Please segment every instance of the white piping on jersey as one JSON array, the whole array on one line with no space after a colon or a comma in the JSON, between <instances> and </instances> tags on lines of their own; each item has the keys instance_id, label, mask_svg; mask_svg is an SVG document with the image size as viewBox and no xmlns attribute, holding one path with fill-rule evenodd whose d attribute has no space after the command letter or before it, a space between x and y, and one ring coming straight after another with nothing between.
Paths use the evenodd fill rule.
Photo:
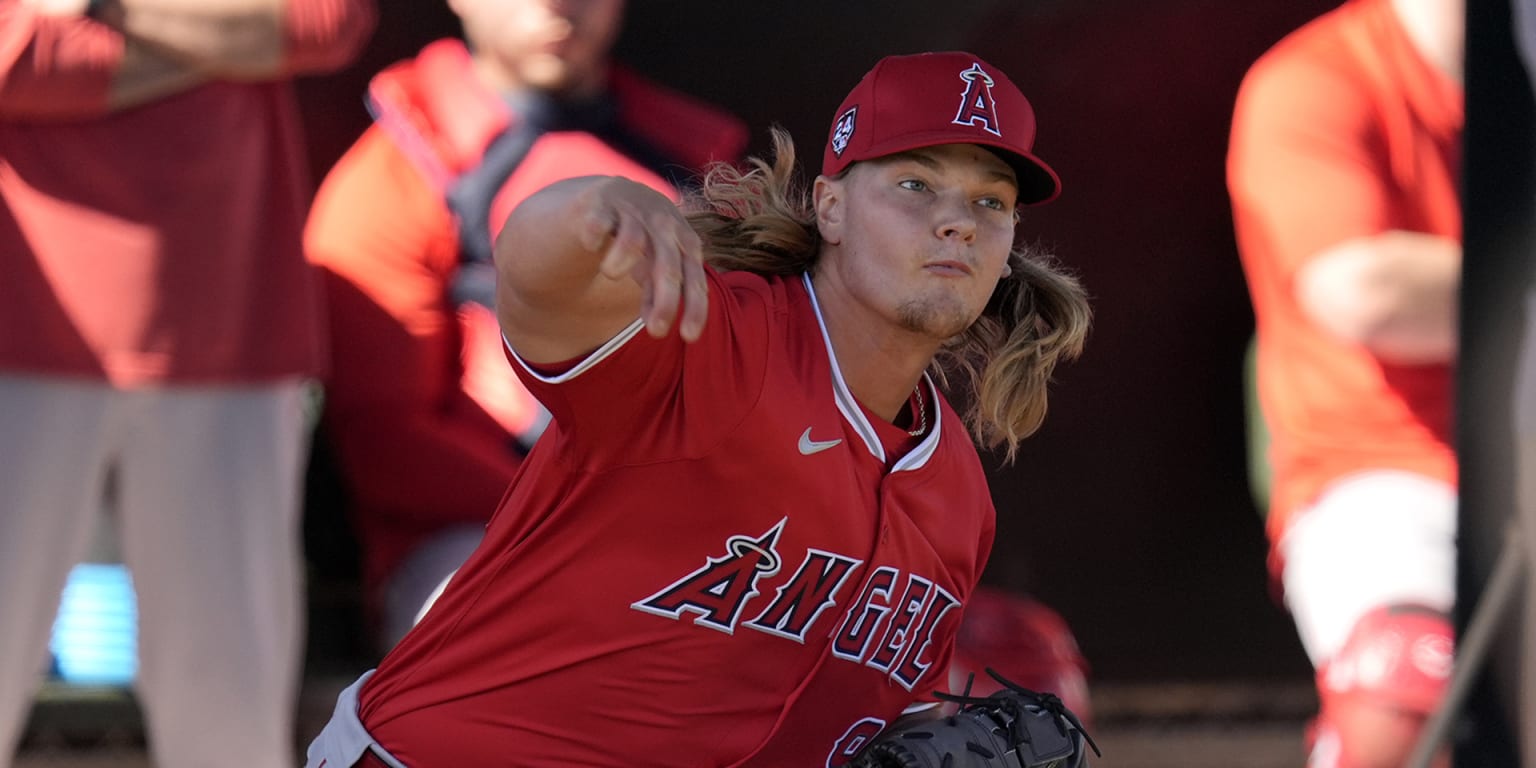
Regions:
<instances>
[{"instance_id":1,"label":"white piping on jersey","mask_svg":"<svg viewBox=\"0 0 1536 768\"><path fill-rule=\"evenodd\" d=\"M810 276L808 272L801 275L811 303L828 356L833 379L835 402L841 414L860 437L871 454L883 464L886 460L885 452L877 434L847 386L836 357ZM512 358L534 378L545 383L558 384L572 379L588 370L619 349L643 329L643 320L637 319L569 370L553 376L546 376L533 369L516 351L503 334L502 339ZM942 425L937 389L925 370L920 386L927 386L935 416L929 433L919 444L892 467L892 472L913 470L923 466L936 450L941 437Z\"/></svg>"},{"instance_id":2,"label":"white piping on jersey","mask_svg":"<svg viewBox=\"0 0 1536 768\"><path fill-rule=\"evenodd\" d=\"M813 308L827 352L832 372L836 405L843 416L859 435L872 455L876 457L882 464L886 462L885 452L877 434L849 389L843 376L829 336L809 272L801 274ZM927 387L932 396L927 401L933 404L935 415L930 432L919 444L892 467L893 472L917 469L924 465L936 450L940 436L942 419L938 417L939 403L936 389L925 370L920 384Z\"/></svg>"},{"instance_id":3,"label":"white piping on jersey","mask_svg":"<svg viewBox=\"0 0 1536 768\"><path fill-rule=\"evenodd\" d=\"M556 384L568 381L585 372L613 353L638 334L644 326L642 319L637 319L628 326L570 369L554 376L545 376L533 369L515 350L503 334L501 339L514 360L535 379L550 384Z\"/></svg>"}]
</instances>

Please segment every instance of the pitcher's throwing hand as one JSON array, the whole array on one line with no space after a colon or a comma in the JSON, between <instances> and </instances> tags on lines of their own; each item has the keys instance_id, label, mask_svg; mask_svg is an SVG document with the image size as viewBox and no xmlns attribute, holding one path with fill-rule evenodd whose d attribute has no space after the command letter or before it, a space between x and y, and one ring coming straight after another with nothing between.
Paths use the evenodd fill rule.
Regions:
<instances>
[{"instance_id":1,"label":"pitcher's throwing hand","mask_svg":"<svg viewBox=\"0 0 1536 768\"><path fill-rule=\"evenodd\" d=\"M671 201L648 187L622 178L611 178L582 191L578 205L584 208L582 242L589 250L601 252L600 273L613 280L632 279L643 291L641 317L649 334L658 338L666 336L676 322L681 337L687 341L698 340L707 316L707 283L704 273L701 241Z\"/></svg>"}]
</instances>

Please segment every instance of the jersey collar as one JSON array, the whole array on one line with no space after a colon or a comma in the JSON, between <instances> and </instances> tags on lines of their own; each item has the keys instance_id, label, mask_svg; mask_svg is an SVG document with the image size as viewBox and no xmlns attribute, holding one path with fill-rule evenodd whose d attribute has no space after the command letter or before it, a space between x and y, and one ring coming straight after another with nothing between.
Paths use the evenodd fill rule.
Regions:
<instances>
[{"instance_id":1,"label":"jersey collar","mask_svg":"<svg viewBox=\"0 0 1536 768\"><path fill-rule=\"evenodd\" d=\"M833 382L835 402L844 419L861 438L870 454L883 464L887 461L885 451L872 424L868 420L847 385L831 342L809 272L805 272L802 277L828 355ZM918 469L925 465L938 446L943 422L938 391L925 370L920 385L925 386L932 409L931 427L926 437L892 467L892 472Z\"/></svg>"}]
</instances>

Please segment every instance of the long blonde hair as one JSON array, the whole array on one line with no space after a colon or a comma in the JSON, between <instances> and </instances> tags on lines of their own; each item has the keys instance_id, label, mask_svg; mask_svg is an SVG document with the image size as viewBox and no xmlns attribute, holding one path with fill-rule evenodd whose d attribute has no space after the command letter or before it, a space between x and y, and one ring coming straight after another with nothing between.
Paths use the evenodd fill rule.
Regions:
<instances>
[{"instance_id":1,"label":"long blonde hair","mask_svg":"<svg viewBox=\"0 0 1536 768\"><path fill-rule=\"evenodd\" d=\"M949 340L930 365L930 373L947 386L949 372L963 376L973 394L962 417L978 443L989 449L1004 448L1006 461L1012 462L1020 442L1040 427L1047 409L1047 388L1056 364L1080 355L1092 318L1085 291L1075 278L1063 272L1048 255L1031 246L1017 246L1009 255L1010 274L1001 280L981 317L966 331ZM689 222L701 236L710 265L722 271L747 271L767 275L794 275L814 269L822 243L810 190L797 173L793 140L783 128L772 128L773 159L749 158L745 169L720 163L708 169L700 186L685 197L684 205Z\"/></svg>"}]
</instances>

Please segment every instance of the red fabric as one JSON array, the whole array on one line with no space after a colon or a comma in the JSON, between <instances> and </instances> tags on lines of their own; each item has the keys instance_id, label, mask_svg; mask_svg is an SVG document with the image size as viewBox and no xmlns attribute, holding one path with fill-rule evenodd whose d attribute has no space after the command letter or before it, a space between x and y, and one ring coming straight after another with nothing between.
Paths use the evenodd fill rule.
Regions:
<instances>
[{"instance_id":1,"label":"red fabric","mask_svg":"<svg viewBox=\"0 0 1536 768\"><path fill-rule=\"evenodd\" d=\"M1436 611L1413 605L1395 605L1376 609L1359 619L1341 650L1316 672L1321 709L1312 729L1313 742L1310 766L1321 768L1359 768L1363 766L1406 764L1410 749L1417 744L1427 719L1441 706L1448 690L1454 659L1454 632L1448 617ZM1440 768L1450 765L1444 749L1430 763Z\"/></svg>"},{"instance_id":2,"label":"red fabric","mask_svg":"<svg viewBox=\"0 0 1536 768\"><path fill-rule=\"evenodd\" d=\"M1324 713L1336 707L1359 706L1351 699L1362 698L1365 706L1392 706L1423 715L1433 713L1447 691L1454 655L1454 631L1448 618L1438 612L1410 607L1393 606L1375 609L1357 622L1344 646L1316 674Z\"/></svg>"},{"instance_id":3,"label":"red fabric","mask_svg":"<svg viewBox=\"0 0 1536 768\"><path fill-rule=\"evenodd\" d=\"M0 0L0 119L66 119L102 116L108 112L108 96L125 47L122 34L110 27L86 18L42 16L19 0ZM320 73L339 69L354 60L374 28L376 13L372 0L298 0L284 4L284 38L283 76Z\"/></svg>"},{"instance_id":4,"label":"red fabric","mask_svg":"<svg viewBox=\"0 0 1536 768\"><path fill-rule=\"evenodd\" d=\"M835 369L802 279L710 273L710 319L699 342L625 335L552 380L539 380L520 368L525 382L555 414L554 425L532 452L489 526L486 542L465 564L427 618L383 661L362 692L359 716L378 741L408 765L491 765L514 743L522 766L631 765L636 754L657 765L842 766L852 746L945 683L956 627L993 543L994 513L980 461L957 414L940 400L929 435L888 471L882 446ZM819 450L796 449L806 437L836 444ZM590 738L595 722L604 723L605 739Z\"/></svg>"},{"instance_id":5,"label":"red fabric","mask_svg":"<svg viewBox=\"0 0 1536 768\"><path fill-rule=\"evenodd\" d=\"M1037 129L1035 113L1029 101L1003 72L965 52L943 52L884 57L860 80L839 106L823 155L822 174L836 176L852 163L948 142L980 144L1003 150L1002 155L1017 170L1021 204L1041 204L1057 197L1061 184L1055 172L1031 153Z\"/></svg>"},{"instance_id":6,"label":"red fabric","mask_svg":"<svg viewBox=\"0 0 1536 768\"><path fill-rule=\"evenodd\" d=\"M323 362L316 289L299 244L310 191L298 114L287 81L237 83L217 81L121 112L105 112L106 90L122 48L116 33L87 20L41 20L12 0L0 0L0 77L0 109L0 274L6 275L6 300L0 303L0 327L27 331L0 334L0 370L103 379L117 386L247 382L320 373ZM340 41L367 34L366 3L355 0L301 0L289 4L291 14L327 8ZM331 54L340 63L356 43Z\"/></svg>"},{"instance_id":7,"label":"red fabric","mask_svg":"<svg viewBox=\"0 0 1536 768\"><path fill-rule=\"evenodd\" d=\"M416 541L447 524L485 521L519 465L508 434L460 389L460 328L444 292L458 261L456 229L438 193L429 187L384 133L371 128L335 166L316 197L305 236L306 255L323 269L332 353L331 372L326 381L325 431L345 480L350 514L362 544L365 586L371 596Z\"/></svg>"},{"instance_id":8,"label":"red fabric","mask_svg":"<svg viewBox=\"0 0 1536 768\"><path fill-rule=\"evenodd\" d=\"M542 408L538 402L509 370L504 354L499 320L492 310L476 303L467 303L458 307L459 327L463 335L460 363L463 370L459 383L467 396L484 410L502 428L509 439L528 434L537 427L542 415Z\"/></svg>"},{"instance_id":9,"label":"red fabric","mask_svg":"<svg viewBox=\"0 0 1536 768\"><path fill-rule=\"evenodd\" d=\"M113 76L122 58L124 47L123 37L112 29L88 20L42 16L19 0L0 0L0 120L79 118L105 114Z\"/></svg>"},{"instance_id":10,"label":"red fabric","mask_svg":"<svg viewBox=\"0 0 1536 768\"><path fill-rule=\"evenodd\" d=\"M713 162L733 162L739 159L750 138L745 124L734 117L680 93L658 87L624 67L614 67L610 73L610 85L618 100L620 119L636 135L668 157L674 158L688 168L702 168Z\"/></svg>"},{"instance_id":11,"label":"red fabric","mask_svg":"<svg viewBox=\"0 0 1536 768\"><path fill-rule=\"evenodd\" d=\"M968 602L957 638L955 657L950 669L950 688L959 691L971 684L971 695L987 696L1003 687L986 671L990 668L1007 680L1032 690L1055 694L1086 725L1091 725L1092 714L1087 681L1088 664L1064 619L1049 607L1031 598L987 587L979 587Z\"/></svg>"},{"instance_id":12,"label":"red fabric","mask_svg":"<svg viewBox=\"0 0 1536 768\"><path fill-rule=\"evenodd\" d=\"M389 768L388 764L371 752L364 752L362 757L354 764L353 768Z\"/></svg>"},{"instance_id":13,"label":"red fabric","mask_svg":"<svg viewBox=\"0 0 1536 768\"><path fill-rule=\"evenodd\" d=\"M370 37L376 23L377 12L373 0L302 0L287 2L284 7L285 54L284 71L291 74L303 73L312 74L335 71L348 65L354 60Z\"/></svg>"},{"instance_id":14,"label":"red fabric","mask_svg":"<svg viewBox=\"0 0 1536 768\"><path fill-rule=\"evenodd\" d=\"M1296 271L1316 253L1347 239L1399 229L1460 238L1461 223L1457 185L1463 117L1460 88L1417 54L1385 0L1353 0L1289 36L1254 65L1237 97L1228 167L1237 236L1257 318L1259 393L1272 438L1273 494L1268 523L1272 541L1278 541L1295 510L1307 506L1334 479L1368 468L1396 468L1455 483L1456 469L1452 445L1452 375L1447 365L1401 366L1384 363L1363 347L1345 343L1308 321L1293 290Z\"/></svg>"},{"instance_id":15,"label":"red fabric","mask_svg":"<svg viewBox=\"0 0 1536 768\"><path fill-rule=\"evenodd\" d=\"M333 365L327 384L326 429L349 489L350 515L363 545L365 586L373 596L401 559L429 535L448 525L487 521L520 464L511 430L526 417L532 404L504 358L498 329L487 313L453 306L446 294L460 262L457 227L444 202L444 189L456 175L476 165L487 144L514 118L503 99L479 84L463 42L445 39L427 45L416 59L391 66L374 79L369 89L379 119L335 165L317 195L306 230L306 253L325 275ZM498 228L516 202L555 180L590 174L623 174L675 197L677 193L664 180L588 134L569 132L544 135L498 194L489 220ZM741 152L745 139L738 122L717 110L633 80L624 99L673 101L712 120L666 124L677 139ZM645 127L673 119L671 111L641 114ZM741 136L742 143L726 148L721 133Z\"/></svg>"}]
</instances>

